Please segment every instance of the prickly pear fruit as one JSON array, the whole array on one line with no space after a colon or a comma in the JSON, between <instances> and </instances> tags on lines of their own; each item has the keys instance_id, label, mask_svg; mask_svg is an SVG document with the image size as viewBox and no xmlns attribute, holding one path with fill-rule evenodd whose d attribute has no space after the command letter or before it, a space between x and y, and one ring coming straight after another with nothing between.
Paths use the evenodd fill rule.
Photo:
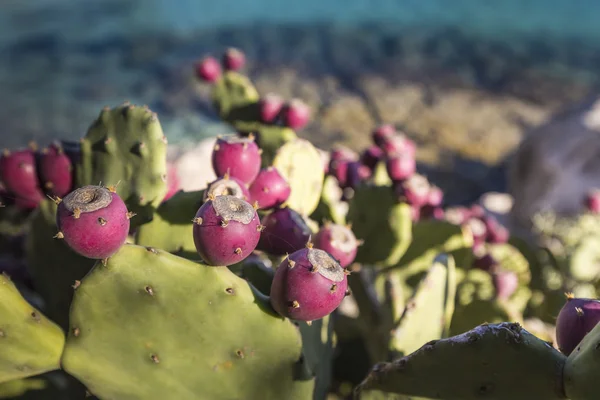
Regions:
<instances>
[{"instance_id":1,"label":"prickly pear fruit","mask_svg":"<svg viewBox=\"0 0 600 400\"><path fill-rule=\"evenodd\" d=\"M311 321L323 318L334 311L345 297L347 288L347 273L326 251L309 247L294 252L284 259L277 269L271 286L270 299L274 309L282 316L296 320Z\"/></svg>"},{"instance_id":2,"label":"prickly pear fruit","mask_svg":"<svg viewBox=\"0 0 600 400\"><path fill-rule=\"evenodd\" d=\"M365 165L358 161L348 163L346 186L352 188L356 188L362 183L370 178L373 172Z\"/></svg>"},{"instance_id":3,"label":"prickly pear fruit","mask_svg":"<svg viewBox=\"0 0 600 400\"><path fill-rule=\"evenodd\" d=\"M427 179L422 175L418 174L414 174L405 180L396 183L395 192L400 199L414 206L422 206L426 204L429 195L430 185Z\"/></svg>"},{"instance_id":4,"label":"prickly pear fruit","mask_svg":"<svg viewBox=\"0 0 600 400\"><path fill-rule=\"evenodd\" d=\"M293 99L287 104L283 108L282 116L284 124L294 130L299 130L303 128L309 122L310 118L310 107L300 99Z\"/></svg>"},{"instance_id":5,"label":"prickly pear fruit","mask_svg":"<svg viewBox=\"0 0 600 400\"><path fill-rule=\"evenodd\" d=\"M262 227L256 210L247 202L234 196L222 195L211 198L199 208L194 219L193 235L196 248L198 253L206 263L215 266L228 266L242 261L254 251L259 241Z\"/></svg>"},{"instance_id":6,"label":"prickly pear fruit","mask_svg":"<svg viewBox=\"0 0 600 400\"><path fill-rule=\"evenodd\" d=\"M568 357L563 370L563 379L566 398L574 400L594 400L598 398L598 384L600 365L598 357L600 338L600 324L598 324L587 334Z\"/></svg>"},{"instance_id":7,"label":"prickly pear fruit","mask_svg":"<svg viewBox=\"0 0 600 400\"><path fill-rule=\"evenodd\" d=\"M390 178L394 181L400 181L404 180L408 178L416 172L416 161L412 155L404 154L401 153L389 158L386 162L387 171Z\"/></svg>"},{"instance_id":8,"label":"prickly pear fruit","mask_svg":"<svg viewBox=\"0 0 600 400\"><path fill-rule=\"evenodd\" d=\"M378 127L372 132L371 136L372 140L375 144L381 148L383 148L385 141L392 137L396 134L396 130L394 126L390 124L383 124Z\"/></svg>"},{"instance_id":9,"label":"prickly pear fruit","mask_svg":"<svg viewBox=\"0 0 600 400\"><path fill-rule=\"evenodd\" d=\"M127 207L119 196L105 187L88 185L74 190L62 199L58 205L56 216L56 223L59 230L57 238L64 239L71 249L82 256L92 259L106 259L113 255L125 242L129 233L131 213L128 213Z\"/></svg>"},{"instance_id":10,"label":"prickly pear fruit","mask_svg":"<svg viewBox=\"0 0 600 400\"><path fill-rule=\"evenodd\" d=\"M257 202L259 209L269 209L281 206L289 197L291 192L291 188L287 181L279 172L276 168L271 166L263 169L259 172L256 178L249 187L249 198L251 203Z\"/></svg>"},{"instance_id":11,"label":"prickly pear fruit","mask_svg":"<svg viewBox=\"0 0 600 400\"><path fill-rule=\"evenodd\" d=\"M346 226L338 224L326 223L315 236L313 242L315 248L323 250L327 252L336 259L342 268L347 268L355 259L358 247L360 243L356 238L351 229Z\"/></svg>"},{"instance_id":12,"label":"prickly pear fruit","mask_svg":"<svg viewBox=\"0 0 600 400\"><path fill-rule=\"evenodd\" d=\"M207 201L211 195L215 197L222 195L228 195L236 197L243 200L249 201L250 197L248 189L244 183L238 179L225 174L223 177L218 178L209 184L203 195L203 201Z\"/></svg>"},{"instance_id":13,"label":"prickly pear fruit","mask_svg":"<svg viewBox=\"0 0 600 400\"><path fill-rule=\"evenodd\" d=\"M279 96L275 94L269 93L260 100L260 112L261 120L266 123L272 123L276 120L280 113L282 109L284 104L284 100Z\"/></svg>"},{"instance_id":14,"label":"prickly pear fruit","mask_svg":"<svg viewBox=\"0 0 600 400\"><path fill-rule=\"evenodd\" d=\"M239 70L243 68L246 62L245 54L238 49L234 48L228 48L224 54L222 62L225 69L231 71L235 71Z\"/></svg>"},{"instance_id":15,"label":"prickly pear fruit","mask_svg":"<svg viewBox=\"0 0 600 400\"><path fill-rule=\"evenodd\" d=\"M54 143L42 151L39 164L39 169L40 177L47 192L54 196L64 196L72 190L73 186L73 167L71 161L62 148L59 143Z\"/></svg>"},{"instance_id":16,"label":"prickly pear fruit","mask_svg":"<svg viewBox=\"0 0 600 400\"><path fill-rule=\"evenodd\" d=\"M597 324L600 320L600 301L594 299L576 298L569 295L565 304L559 313L556 324L556 335L558 347L561 352L568 356L577 346L581 341Z\"/></svg>"},{"instance_id":17,"label":"prickly pear fruit","mask_svg":"<svg viewBox=\"0 0 600 400\"><path fill-rule=\"evenodd\" d=\"M584 200L584 204L587 210L592 213L596 214L600 213L600 190L596 189L591 189L586 195Z\"/></svg>"},{"instance_id":18,"label":"prickly pear fruit","mask_svg":"<svg viewBox=\"0 0 600 400\"><path fill-rule=\"evenodd\" d=\"M222 72L221 67L217 59L213 57L207 57L202 60L196 64L195 68L196 72L196 76L200 79L207 82L214 82L218 80L221 76Z\"/></svg>"},{"instance_id":19,"label":"prickly pear fruit","mask_svg":"<svg viewBox=\"0 0 600 400\"><path fill-rule=\"evenodd\" d=\"M262 222L264 229L261 235L257 248L260 250L272 255L284 255L287 253L292 253L304 247L311 235L311 230L300 214L287 206L276 210L263 217Z\"/></svg>"},{"instance_id":20,"label":"prickly pear fruit","mask_svg":"<svg viewBox=\"0 0 600 400\"><path fill-rule=\"evenodd\" d=\"M44 198L44 197L37 174L35 154L31 149L26 149L13 152L5 150L0 158L0 179L3 183L6 190L18 200L23 200L18 204L24 208L35 208Z\"/></svg>"},{"instance_id":21,"label":"prickly pear fruit","mask_svg":"<svg viewBox=\"0 0 600 400\"><path fill-rule=\"evenodd\" d=\"M413 157L414 159L416 152L416 146L414 142L406 137L404 134L397 134L385 138L380 146L384 152L387 156L391 156L401 154L405 154Z\"/></svg>"},{"instance_id":22,"label":"prickly pear fruit","mask_svg":"<svg viewBox=\"0 0 600 400\"><path fill-rule=\"evenodd\" d=\"M376 145L372 145L362 152L361 156L360 161L365 165L371 169L374 169L379 162L383 159L384 155L383 151Z\"/></svg>"},{"instance_id":23,"label":"prickly pear fruit","mask_svg":"<svg viewBox=\"0 0 600 400\"><path fill-rule=\"evenodd\" d=\"M218 138L212 153L212 164L214 171L217 176L223 176L228 173L230 177L236 178L245 184L249 184L255 179L259 172L261 167L261 158L260 151L255 141L253 136L245 137L240 137L236 135L226 135Z\"/></svg>"},{"instance_id":24,"label":"prickly pear fruit","mask_svg":"<svg viewBox=\"0 0 600 400\"><path fill-rule=\"evenodd\" d=\"M492 273L493 282L496 293L496 297L500 300L508 300L515 292L518 288L519 284L518 276L515 272L511 271L498 270L493 272Z\"/></svg>"}]
</instances>

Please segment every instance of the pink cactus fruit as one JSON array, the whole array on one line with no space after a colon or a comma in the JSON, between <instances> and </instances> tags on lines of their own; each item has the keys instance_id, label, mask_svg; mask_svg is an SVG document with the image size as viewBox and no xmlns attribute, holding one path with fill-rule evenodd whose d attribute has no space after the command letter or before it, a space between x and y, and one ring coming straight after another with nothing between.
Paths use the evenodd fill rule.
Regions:
<instances>
[{"instance_id":1,"label":"pink cactus fruit","mask_svg":"<svg viewBox=\"0 0 600 400\"><path fill-rule=\"evenodd\" d=\"M394 126L390 124L382 124L373 131L371 135L372 140L375 145L381 148L383 148L385 141L394 136L397 132Z\"/></svg>"},{"instance_id":2,"label":"pink cactus fruit","mask_svg":"<svg viewBox=\"0 0 600 400\"><path fill-rule=\"evenodd\" d=\"M261 151L256 143L253 135L246 137L241 137L237 135L227 135L218 137L212 153L212 164L214 171L217 176L223 176L228 173L230 177L236 178L248 186L257 176L261 168Z\"/></svg>"},{"instance_id":3,"label":"pink cactus fruit","mask_svg":"<svg viewBox=\"0 0 600 400\"><path fill-rule=\"evenodd\" d=\"M206 82L213 83L221 77L222 73L221 66L216 58L209 56L196 63L195 67L196 77Z\"/></svg>"},{"instance_id":4,"label":"pink cactus fruit","mask_svg":"<svg viewBox=\"0 0 600 400\"><path fill-rule=\"evenodd\" d=\"M358 161L348 162L347 168L346 175L347 173L345 184L346 182L346 186L354 189L367 180L372 176L372 171L365 165Z\"/></svg>"},{"instance_id":5,"label":"pink cactus fruit","mask_svg":"<svg viewBox=\"0 0 600 400\"><path fill-rule=\"evenodd\" d=\"M275 210L262 218L262 223L264 227L257 249L272 255L283 255L292 253L304 247L311 235L311 231L307 224L299 213L288 207L284 207Z\"/></svg>"},{"instance_id":6,"label":"pink cactus fruit","mask_svg":"<svg viewBox=\"0 0 600 400\"><path fill-rule=\"evenodd\" d=\"M350 163L358 160L358 154L355 152L343 146L339 146L332 150L330 155L329 168L328 167L329 174L335 177L339 184L339 186L343 188L348 187L348 170Z\"/></svg>"},{"instance_id":7,"label":"pink cactus fruit","mask_svg":"<svg viewBox=\"0 0 600 400\"><path fill-rule=\"evenodd\" d=\"M262 228L257 211L247 202L234 196L222 195L209 198L198 210L194 218L193 235L196 250L205 263L212 266L228 266L244 260L254 251L259 241Z\"/></svg>"},{"instance_id":8,"label":"pink cactus fruit","mask_svg":"<svg viewBox=\"0 0 600 400\"><path fill-rule=\"evenodd\" d=\"M401 181L395 183L395 192L399 199L415 206L420 207L427 204L430 189L430 185L426 177L415 173L405 180Z\"/></svg>"},{"instance_id":9,"label":"pink cactus fruit","mask_svg":"<svg viewBox=\"0 0 600 400\"><path fill-rule=\"evenodd\" d=\"M510 271L498 269L492 272L493 285L496 291L496 298L503 301L508 300L516 291L518 289L519 283L517 274L513 271Z\"/></svg>"},{"instance_id":10,"label":"pink cactus fruit","mask_svg":"<svg viewBox=\"0 0 600 400\"><path fill-rule=\"evenodd\" d=\"M225 51L222 61L224 69L231 71L237 71L241 69L245 66L246 62L246 58L244 53L240 50L235 48L230 48Z\"/></svg>"},{"instance_id":11,"label":"pink cactus fruit","mask_svg":"<svg viewBox=\"0 0 600 400\"><path fill-rule=\"evenodd\" d=\"M230 176L226 173L224 176L220 177L209 183L203 194L203 202L206 202L211 196L214 197L225 195L233 196L246 201L250 202L250 194L248 188L242 181Z\"/></svg>"},{"instance_id":12,"label":"pink cactus fruit","mask_svg":"<svg viewBox=\"0 0 600 400\"><path fill-rule=\"evenodd\" d=\"M386 164L387 171L389 176L392 181L401 181L406 179L413 175L416 171L416 161L412 155L404 153L399 153L387 159Z\"/></svg>"},{"instance_id":13,"label":"pink cactus fruit","mask_svg":"<svg viewBox=\"0 0 600 400\"><path fill-rule=\"evenodd\" d=\"M584 203L587 210L592 213L596 214L600 213L600 190L596 189L593 189L588 192L585 197Z\"/></svg>"},{"instance_id":14,"label":"pink cactus fruit","mask_svg":"<svg viewBox=\"0 0 600 400\"><path fill-rule=\"evenodd\" d=\"M62 147L59 143L54 143L42 150L39 162L39 172L41 180L47 193L54 196L62 197L69 193L73 187L73 167L70 159L65 153Z\"/></svg>"},{"instance_id":15,"label":"pink cactus fruit","mask_svg":"<svg viewBox=\"0 0 600 400\"><path fill-rule=\"evenodd\" d=\"M280 114L284 106L284 102L283 98L278 95L271 93L269 93L261 99L259 103L260 111L260 117L263 122L271 124L275 122Z\"/></svg>"},{"instance_id":16,"label":"pink cactus fruit","mask_svg":"<svg viewBox=\"0 0 600 400\"><path fill-rule=\"evenodd\" d=\"M356 256L358 248L361 245L362 241L357 240L352 230L348 227L343 225L331 223L325 223L313 239L313 244L315 248L323 250L330 254L335 259L336 259L342 268L347 268L354 260Z\"/></svg>"},{"instance_id":17,"label":"pink cactus fruit","mask_svg":"<svg viewBox=\"0 0 600 400\"><path fill-rule=\"evenodd\" d=\"M5 149L0 158L0 179L9 195L14 197L17 206L26 209L34 209L44 198L44 194L38 176L36 158L34 150L30 149L24 149L19 151L11 152Z\"/></svg>"},{"instance_id":18,"label":"pink cactus fruit","mask_svg":"<svg viewBox=\"0 0 600 400\"><path fill-rule=\"evenodd\" d=\"M581 341L596 325L600 320L600 301L595 299L579 298L575 298L572 294L568 294L566 303L559 313L556 323L556 337L559 350L567 356L576 348Z\"/></svg>"},{"instance_id":19,"label":"pink cactus fruit","mask_svg":"<svg viewBox=\"0 0 600 400\"><path fill-rule=\"evenodd\" d=\"M306 103L299 99L292 99L289 103L284 106L282 114L284 124L294 130L299 130L303 128L307 125L310 120L311 114L310 107Z\"/></svg>"},{"instance_id":20,"label":"pink cactus fruit","mask_svg":"<svg viewBox=\"0 0 600 400\"><path fill-rule=\"evenodd\" d=\"M382 150L376 145L372 145L365 149L361 155L360 161L366 166L372 170L376 167L378 163L384 159L384 154Z\"/></svg>"},{"instance_id":21,"label":"pink cactus fruit","mask_svg":"<svg viewBox=\"0 0 600 400\"><path fill-rule=\"evenodd\" d=\"M347 294L347 277L348 271L344 269L335 261L333 257L323 250L312 248L310 245L291 254L282 261L275 273L270 292L270 302L277 313L292 320L311 321L320 319L330 314L337 309Z\"/></svg>"},{"instance_id":22,"label":"pink cactus fruit","mask_svg":"<svg viewBox=\"0 0 600 400\"><path fill-rule=\"evenodd\" d=\"M55 237L66 241L69 247L82 256L93 259L106 259L116 253L122 245L126 242L130 226L130 219L134 214L128 212L126 205L113 189L100 186L94 186L90 185L75 189L62 199L56 199L58 206L56 216L56 221L59 231Z\"/></svg>"},{"instance_id":23,"label":"pink cactus fruit","mask_svg":"<svg viewBox=\"0 0 600 400\"><path fill-rule=\"evenodd\" d=\"M269 167L262 169L249 187L249 196L251 204L257 203L259 209L265 210L281 206L289 197L291 193L291 187L287 181L274 166L269 166Z\"/></svg>"}]
</instances>

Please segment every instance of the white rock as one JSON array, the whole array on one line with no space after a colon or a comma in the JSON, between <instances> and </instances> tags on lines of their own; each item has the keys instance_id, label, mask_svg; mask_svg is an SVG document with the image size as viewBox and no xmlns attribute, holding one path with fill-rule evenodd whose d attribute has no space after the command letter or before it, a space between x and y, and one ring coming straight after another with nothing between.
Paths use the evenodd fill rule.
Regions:
<instances>
[{"instance_id":1,"label":"white rock","mask_svg":"<svg viewBox=\"0 0 600 400\"><path fill-rule=\"evenodd\" d=\"M212 167L211 157L212 151L216 141L216 137L204 139L193 147L186 149L187 145L172 146L173 148L168 155L168 159L175 165L180 183L180 189L187 191L192 191L201 190L207 187L207 183L217 179Z\"/></svg>"}]
</instances>

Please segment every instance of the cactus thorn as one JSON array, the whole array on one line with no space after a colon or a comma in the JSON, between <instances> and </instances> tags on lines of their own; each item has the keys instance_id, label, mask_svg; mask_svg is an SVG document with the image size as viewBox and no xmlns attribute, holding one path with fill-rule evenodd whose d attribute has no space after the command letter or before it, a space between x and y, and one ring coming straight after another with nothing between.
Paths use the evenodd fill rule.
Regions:
<instances>
[{"instance_id":1,"label":"cactus thorn","mask_svg":"<svg viewBox=\"0 0 600 400\"><path fill-rule=\"evenodd\" d=\"M296 262L290 259L288 259L288 266L290 269L295 267L296 263Z\"/></svg>"},{"instance_id":2,"label":"cactus thorn","mask_svg":"<svg viewBox=\"0 0 600 400\"><path fill-rule=\"evenodd\" d=\"M39 315L36 311L32 311L30 315L31 315L31 316L36 322L40 322L41 320L40 316Z\"/></svg>"},{"instance_id":3,"label":"cactus thorn","mask_svg":"<svg viewBox=\"0 0 600 400\"><path fill-rule=\"evenodd\" d=\"M81 212L82 212L80 208L77 207L73 209L73 217L76 219L80 218L81 214Z\"/></svg>"},{"instance_id":4,"label":"cactus thorn","mask_svg":"<svg viewBox=\"0 0 600 400\"><path fill-rule=\"evenodd\" d=\"M197 217L193 219L192 222L198 225L201 225L203 223L203 219L201 217Z\"/></svg>"},{"instance_id":5,"label":"cactus thorn","mask_svg":"<svg viewBox=\"0 0 600 400\"><path fill-rule=\"evenodd\" d=\"M243 254L241 247L240 249L239 247L235 249L235 253L240 256L242 256L242 252Z\"/></svg>"},{"instance_id":6,"label":"cactus thorn","mask_svg":"<svg viewBox=\"0 0 600 400\"><path fill-rule=\"evenodd\" d=\"M135 212L128 211L126 215L128 219L130 219L137 215Z\"/></svg>"},{"instance_id":7,"label":"cactus thorn","mask_svg":"<svg viewBox=\"0 0 600 400\"><path fill-rule=\"evenodd\" d=\"M109 137L104 140L104 144L110 144L112 142L112 138L110 137Z\"/></svg>"},{"instance_id":8,"label":"cactus thorn","mask_svg":"<svg viewBox=\"0 0 600 400\"><path fill-rule=\"evenodd\" d=\"M145 290L150 296L154 296L154 291L152 287L148 285L146 287L145 285Z\"/></svg>"},{"instance_id":9,"label":"cactus thorn","mask_svg":"<svg viewBox=\"0 0 600 400\"><path fill-rule=\"evenodd\" d=\"M62 200L59 196L55 196L47 195L47 197L53 201L57 206L59 204L63 201Z\"/></svg>"},{"instance_id":10,"label":"cactus thorn","mask_svg":"<svg viewBox=\"0 0 600 400\"><path fill-rule=\"evenodd\" d=\"M168 140L166 136L164 134L161 139L164 144L168 144Z\"/></svg>"},{"instance_id":11,"label":"cactus thorn","mask_svg":"<svg viewBox=\"0 0 600 400\"><path fill-rule=\"evenodd\" d=\"M582 308L578 307L576 307L575 310L578 316L581 317L584 315L584 312Z\"/></svg>"},{"instance_id":12,"label":"cactus thorn","mask_svg":"<svg viewBox=\"0 0 600 400\"><path fill-rule=\"evenodd\" d=\"M258 149L258 154L261 155L262 155L263 151L263 149L261 148Z\"/></svg>"},{"instance_id":13,"label":"cactus thorn","mask_svg":"<svg viewBox=\"0 0 600 400\"><path fill-rule=\"evenodd\" d=\"M313 248L312 238L312 234L311 236L310 234L307 242L305 246L306 248L311 249Z\"/></svg>"},{"instance_id":14,"label":"cactus thorn","mask_svg":"<svg viewBox=\"0 0 600 400\"><path fill-rule=\"evenodd\" d=\"M88 390L85 391L85 395L86 399L88 397L92 397L92 393Z\"/></svg>"},{"instance_id":15,"label":"cactus thorn","mask_svg":"<svg viewBox=\"0 0 600 400\"><path fill-rule=\"evenodd\" d=\"M575 298L574 294L571 292L567 292L564 294L567 300L571 300Z\"/></svg>"},{"instance_id":16,"label":"cactus thorn","mask_svg":"<svg viewBox=\"0 0 600 400\"><path fill-rule=\"evenodd\" d=\"M224 181L225 180L229 180L230 178L230 169L227 169L227 170L223 176Z\"/></svg>"},{"instance_id":17,"label":"cactus thorn","mask_svg":"<svg viewBox=\"0 0 600 400\"><path fill-rule=\"evenodd\" d=\"M354 223L350 222L346 224L346 227L351 230L353 225L353 224Z\"/></svg>"},{"instance_id":18,"label":"cactus thorn","mask_svg":"<svg viewBox=\"0 0 600 400\"><path fill-rule=\"evenodd\" d=\"M364 245L365 241L362 239L358 239L356 242L357 246L359 247Z\"/></svg>"},{"instance_id":19,"label":"cactus thorn","mask_svg":"<svg viewBox=\"0 0 600 400\"><path fill-rule=\"evenodd\" d=\"M306 324L309 326L311 326L313 322L311 321L306 321Z\"/></svg>"},{"instance_id":20,"label":"cactus thorn","mask_svg":"<svg viewBox=\"0 0 600 400\"><path fill-rule=\"evenodd\" d=\"M351 292L349 288L347 291L346 289L345 296L346 297L351 295Z\"/></svg>"},{"instance_id":21,"label":"cactus thorn","mask_svg":"<svg viewBox=\"0 0 600 400\"><path fill-rule=\"evenodd\" d=\"M49 181L45 183L44 186L46 189L50 190L54 188L54 186L53 182Z\"/></svg>"},{"instance_id":22,"label":"cactus thorn","mask_svg":"<svg viewBox=\"0 0 600 400\"><path fill-rule=\"evenodd\" d=\"M226 228L228 225L229 221L224 219L221 222L221 227Z\"/></svg>"},{"instance_id":23,"label":"cactus thorn","mask_svg":"<svg viewBox=\"0 0 600 400\"><path fill-rule=\"evenodd\" d=\"M72 333L74 337L78 337L80 333L80 329L76 327L75 326L72 330Z\"/></svg>"},{"instance_id":24,"label":"cactus thorn","mask_svg":"<svg viewBox=\"0 0 600 400\"><path fill-rule=\"evenodd\" d=\"M154 254L158 254L157 250L155 248L148 246L146 246L146 250L149 252L153 253Z\"/></svg>"},{"instance_id":25,"label":"cactus thorn","mask_svg":"<svg viewBox=\"0 0 600 400\"><path fill-rule=\"evenodd\" d=\"M300 305L298 301L297 300L293 300L290 305L292 308L296 309L300 307Z\"/></svg>"},{"instance_id":26,"label":"cactus thorn","mask_svg":"<svg viewBox=\"0 0 600 400\"><path fill-rule=\"evenodd\" d=\"M256 230L260 232L265 231L263 230L267 227L265 225L259 224L256 229L258 229Z\"/></svg>"},{"instance_id":27,"label":"cactus thorn","mask_svg":"<svg viewBox=\"0 0 600 400\"><path fill-rule=\"evenodd\" d=\"M116 193L118 185L122 182L121 181L120 179L115 185L111 185L106 187L110 192L115 193Z\"/></svg>"},{"instance_id":28,"label":"cactus thorn","mask_svg":"<svg viewBox=\"0 0 600 400\"><path fill-rule=\"evenodd\" d=\"M158 364L160 361L157 355L156 354L152 354L150 357L152 361L156 364Z\"/></svg>"},{"instance_id":29,"label":"cactus thorn","mask_svg":"<svg viewBox=\"0 0 600 400\"><path fill-rule=\"evenodd\" d=\"M108 258L105 258L101 260L103 266L107 266L108 260Z\"/></svg>"},{"instance_id":30,"label":"cactus thorn","mask_svg":"<svg viewBox=\"0 0 600 400\"><path fill-rule=\"evenodd\" d=\"M209 199L207 200L214 201L216 197L214 194L214 193L209 193L207 197Z\"/></svg>"},{"instance_id":31,"label":"cactus thorn","mask_svg":"<svg viewBox=\"0 0 600 400\"><path fill-rule=\"evenodd\" d=\"M266 185L265 187L263 187L262 191L265 193L269 193L270 190L269 189Z\"/></svg>"},{"instance_id":32,"label":"cactus thorn","mask_svg":"<svg viewBox=\"0 0 600 400\"><path fill-rule=\"evenodd\" d=\"M351 274L351 271L347 269L344 269L344 274L347 276Z\"/></svg>"},{"instance_id":33,"label":"cactus thorn","mask_svg":"<svg viewBox=\"0 0 600 400\"><path fill-rule=\"evenodd\" d=\"M75 280L73 285L72 286L72 287L74 290L78 288L81 284L81 281L77 280Z\"/></svg>"},{"instance_id":34,"label":"cactus thorn","mask_svg":"<svg viewBox=\"0 0 600 400\"><path fill-rule=\"evenodd\" d=\"M213 149L214 152L216 152L220 150L220 146L217 144L216 143Z\"/></svg>"},{"instance_id":35,"label":"cactus thorn","mask_svg":"<svg viewBox=\"0 0 600 400\"><path fill-rule=\"evenodd\" d=\"M64 234L63 233L59 231L56 235L55 235L52 237L58 239L62 239L64 238Z\"/></svg>"},{"instance_id":36,"label":"cactus thorn","mask_svg":"<svg viewBox=\"0 0 600 400\"><path fill-rule=\"evenodd\" d=\"M244 142L242 146L243 151L247 150L248 146L248 143L246 142Z\"/></svg>"},{"instance_id":37,"label":"cactus thorn","mask_svg":"<svg viewBox=\"0 0 600 400\"><path fill-rule=\"evenodd\" d=\"M237 350L236 353L237 356L242 359L244 358L244 354L242 350Z\"/></svg>"},{"instance_id":38,"label":"cactus thorn","mask_svg":"<svg viewBox=\"0 0 600 400\"><path fill-rule=\"evenodd\" d=\"M107 220L102 217L100 217L97 219L98 223L102 226L105 226L107 222Z\"/></svg>"},{"instance_id":39,"label":"cactus thorn","mask_svg":"<svg viewBox=\"0 0 600 400\"><path fill-rule=\"evenodd\" d=\"M235 293L234 292L233 288L229 287L225 289L225 291L226 293L231 295Z\"/></svg>"},{"instance_id":40,"label":"cactus thorn","mask_svg":"<svg viewBox=\"0 0 600 400\"><path fill-rule=\"evenodd\" d=\"M333 284L330 289L330 293L335 293L337 289L337 285L335 284Z\"/></svg>"},{"instance_id":41,"label":"cactus thorn","mask_svg":"<svg viewBox=\"0 0 600 400\"><path fill-rule=\"evenodd\" d=\"M313 265L312 265L310 269L310 272L313 273L317 272L319 268L317 267L319 266Z\"/></svg>"},{"instance_id":42,"label":"cactus thorn","mask_svg":"<svg viewBox=\"0 0 600 400\"><path fill-rule=\"evenodd\" d=\"M254 209L254 210L258 210L259 208L259 204L257 200L255 201L254 201L253 205L252 205Z\"/></svg>"}]
</instances>

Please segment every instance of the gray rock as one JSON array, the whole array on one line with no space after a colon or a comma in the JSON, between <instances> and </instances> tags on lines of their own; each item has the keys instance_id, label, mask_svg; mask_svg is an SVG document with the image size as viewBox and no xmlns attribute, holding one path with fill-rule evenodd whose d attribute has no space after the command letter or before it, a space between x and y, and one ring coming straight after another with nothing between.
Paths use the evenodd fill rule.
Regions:
<instances>
[{"instance_id":1,"label":"gray rock","mask_svg":"<svg viewBox=\"0 0 600 400\"><path fill-rule=\"evenodd\" d=\"M583 210L584 195L592 188L600 186L600 97L593 97L558 114L542 125L529 132L514 154L509 166L509 190L514 198L511 218L516 226L525 228L530 226L530 218L539 211L551 210L562 215L573 215Z\"/></svg>"}]
</instances>

